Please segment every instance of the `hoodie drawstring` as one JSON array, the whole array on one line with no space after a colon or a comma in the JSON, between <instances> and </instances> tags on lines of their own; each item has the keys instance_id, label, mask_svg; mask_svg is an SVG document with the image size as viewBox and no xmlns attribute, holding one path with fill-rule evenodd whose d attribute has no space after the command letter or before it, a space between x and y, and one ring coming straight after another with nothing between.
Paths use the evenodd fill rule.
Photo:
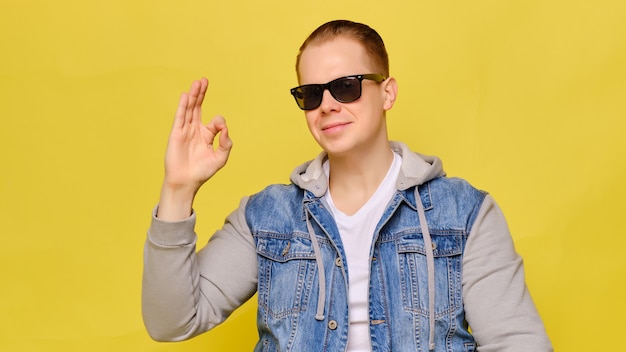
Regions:
<instances>
[{"instance_id":1,"label":"hoodie drawstring","mask_svg":"<svg viewBox=\"0 0 626 352\"><path fill-rule=\"evenodd\" d=\"M435 350L434 336L435 332L435 284L434 261L434 249L428 226L426 219L424 207L417 187L415 189L415 196L421 230L423 235L427 264L428 282L429 318L429 350ZM316 236L310 221L309 212L307 209L306 214L306 224L311 240L314 252L319 275L319 284L317 308L315 319L321 321L325 319L324 313L325 307L326 286L324 266L320 247Z\"/></svg>"},{"instance_id":2,"label":"hoodie drawstring","mask_svg":"<svg viewBox=\"0 0 626 352\"><path fill-rule=\"evenodd\" d=\"M325 319L324 314L325 305L326 287L325 274L322 256L321 257L321 252L317 238L313 230L309 217L309 212L307 209L306 214L306 223L308 231L310 236L314 251L319 274L319 285L318 296L317 309L315 317L316 320L321 321Z\"/></svg>"},{"instance_id":3,"label":"hoodie drawstring","mask_svg":"<svg viewBox=\"0 0 626 352\"><path fill-rule=\"evenodd\" d=\"M418 187L415 187L415 196L419 220L422 231L424 242L427 263L428 279L428 289L429 311L429 350L434 350L435 348L434 338L435 326L435 316L434 312L435 308L435 297L434 252L432 241L425 215L424 207L419 194Z\"/></svg>"}]
</instances>

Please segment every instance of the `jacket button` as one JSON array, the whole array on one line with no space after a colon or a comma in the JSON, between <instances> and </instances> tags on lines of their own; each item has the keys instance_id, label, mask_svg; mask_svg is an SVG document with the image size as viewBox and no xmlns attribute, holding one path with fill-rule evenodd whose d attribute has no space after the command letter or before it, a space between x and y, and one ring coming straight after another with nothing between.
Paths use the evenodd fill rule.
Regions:
<instances>
[{"instance_id":1,"label":"jacket button","mask_svg":"<svg viewBox=\"0 0 626 352\"><path fill-rule=\"evenodd\" d=\"M334 320L330 320L328 324L328 328L332 330L335 330L337 327L337 322Z\"/></svg>"},{"instance_id":2,"label":"jacket button","mask_svg":"<svg viewBox=\"0 0 626 352\"><path fill-rule=\"evenodd\" d=\"M339 257L337 257L335 261L335 265L339 267L343 266L342 265L342 259Z\"/></svg>"}]
</instances>

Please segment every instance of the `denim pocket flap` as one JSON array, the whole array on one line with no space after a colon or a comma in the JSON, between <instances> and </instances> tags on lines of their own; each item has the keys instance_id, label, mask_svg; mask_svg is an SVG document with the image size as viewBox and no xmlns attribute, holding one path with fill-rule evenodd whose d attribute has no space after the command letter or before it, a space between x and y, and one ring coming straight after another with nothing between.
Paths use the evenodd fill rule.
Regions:
<instances>
[{"instance_id":1,"label":"denim pocket flap","mask_svg":"<svg viewBox=\"0 0 626 352\"><path fill-rule=\"evenodd\" d=\"M307 259L315 259L315 254L311 245L310 239L297 236L287 236L283 237L279 236L275 236L271 237L257 237L257 253L265 258L278 262L286 262L290 260Z\"/></svg>"},{"instance_id":2,"label":"denim pocket flap","mask_svg":"<svg viewBox=\"0 0 626 352\"><path fill-rule=\"evenodd\" d=\"M463 242L463 238L461 234L452 232L446 232L444 233L431 234L431 240L433 248L433 253L435 257L441 257L459 255L462 253ZM399 253L409 253L413 252L425 255L424 239L421 233L411 233L397 238L396 242Z\"/></svg>"}]
</instances>

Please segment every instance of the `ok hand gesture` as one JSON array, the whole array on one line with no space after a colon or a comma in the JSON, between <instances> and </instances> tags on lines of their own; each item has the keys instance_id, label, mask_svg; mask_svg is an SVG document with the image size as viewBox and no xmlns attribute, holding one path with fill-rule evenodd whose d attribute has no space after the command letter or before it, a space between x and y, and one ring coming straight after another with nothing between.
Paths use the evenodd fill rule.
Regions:
<instances>
[{"instance_id":1,"label":"ok hand gesture","mask_svg":"<svg viewBox=\"0 0 626 352\"><path fill-rule=\"evenodd\" d=\"M169 138L165 159L165 176L161 192L161 198L157 217L172 221L186 218L190 215L192 203L196 193L203 184L226 164L232 145L224 117L216 116L206 125L202 125L202 105L209 81L205 77L198 81L194 81L189 91L181 95L173 126Z\"/></svg>"}]
</instances>

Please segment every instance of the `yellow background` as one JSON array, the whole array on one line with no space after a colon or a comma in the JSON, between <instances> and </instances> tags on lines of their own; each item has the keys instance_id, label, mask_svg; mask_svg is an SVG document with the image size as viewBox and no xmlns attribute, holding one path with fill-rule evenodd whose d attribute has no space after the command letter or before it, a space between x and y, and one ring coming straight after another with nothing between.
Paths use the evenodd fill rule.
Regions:
<instances>
[{"instance_id":1,"label":"yellow background","mask_svg":"<svg viewBox=\"0 0 626 352\"><path fill-rule=\"evenodd\" d=\"M204 118L219 114L226 115L235 144L228 166L201 191L197 199L199 243L203 244L243 196L259 190L267 184L287 182L291 168L319 152L287 88L295 86L294 61L299 45L314 28L329 19L346 18L371 24L384 37L390 54L392 73L400 84L399 101L388 116L391 138L405 141L416 151L441 156L449 175L460 176L491 193L505 210L519 252L525 257L528 284L557 351L604 351L622 348L626 290L626 186L626 2L622 0L576 1L557 0L397 1L178 1L164 2L108 0L2 1L0 16L0 351L250 351L256 340L254 303L245 304L222 326L189 342L166 344L151 342L142 325L140 309L142 248L152 208L158 200L164 149L179 95L195 79L206 75L210 81Z\"/></svg>"}]
</instances>

